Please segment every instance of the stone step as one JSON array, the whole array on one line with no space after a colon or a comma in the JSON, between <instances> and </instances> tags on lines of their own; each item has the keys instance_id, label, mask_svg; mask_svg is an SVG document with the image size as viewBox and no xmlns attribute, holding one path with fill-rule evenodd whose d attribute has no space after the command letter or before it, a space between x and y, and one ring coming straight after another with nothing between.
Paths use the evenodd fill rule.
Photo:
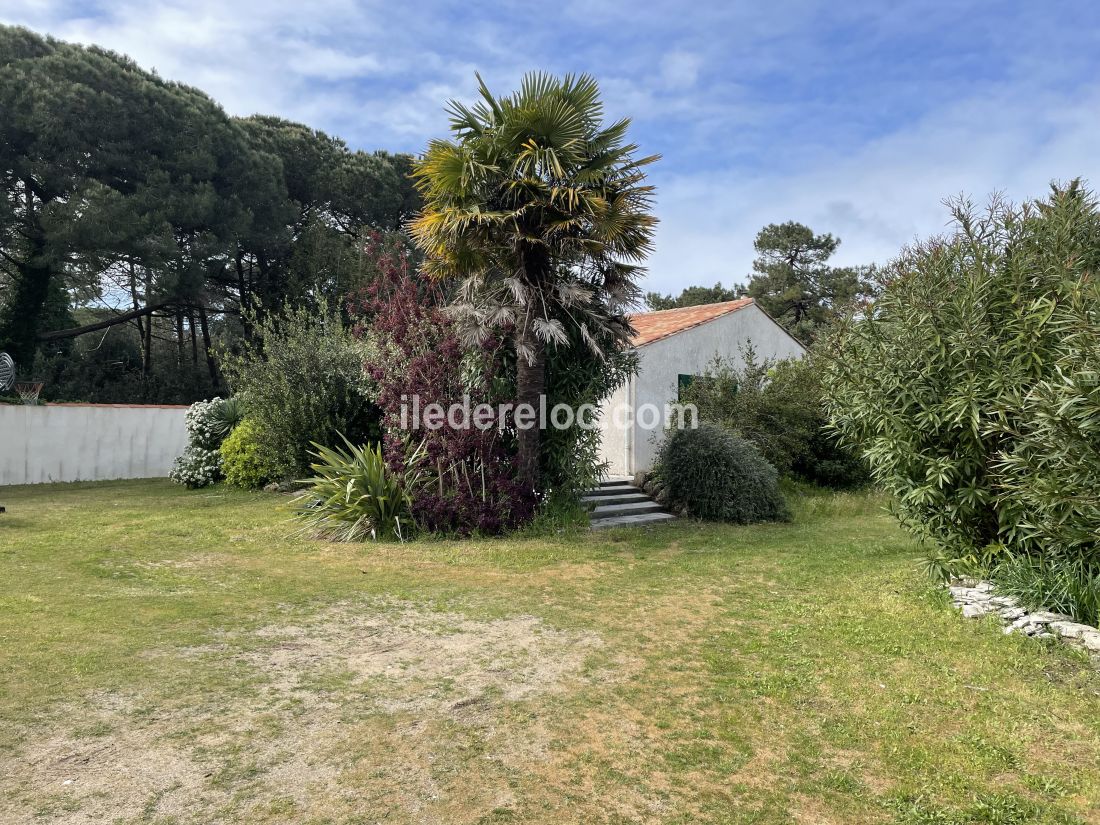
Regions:
<instances>
[{"instance_id":1,"label":"stone step","mask_svg":"<svg viewBox=\"0 0 1100 825\"><path fill-rule=\"evenodd\" d=\"M641 493L641 491L629 484L622 483L614 485L602 486L591 490L585 495L591 497L599 497Z\"/></svg>"},{"instance_id":2,"label":"stone step","mask_svg":"<svg viewBox=\"0 0 1100 825\"><path fill-rule=\"evenodd\" d=\"M640 491L634 490L630 492L598 495L592 493L581 497L581 502L587 504L595 504L606 505L650 501L649 497Z\"/></svg>"},{"instance_id":3,"label":"stone step","mask_svg":"<svg viewBox=\"0 0 1100 825\"><path fill-rule=\"evenodd\" d=\"M590 517L593 521L605 518L648 513L661 512L661 506L648 499L643 501L621 504L599 505L590 511Z\"/></svg>"},{"instance_id":4,"label":"stone step","mask_svg":"<svg viewBox=\"0 0 1100 825\"><path fill-rule=\"evenodd\" d=\"M625 485L632 485L632 479L624 476L620 476L618 477L613 477L600 481L599 486L604 487Z\"/></svg>"},{"instance_id":5,"label":"stone step","mask_svg":"<svg viewBox=\"0 0 1100 825\"><path fill-rule=\"evenodd\" d=\"M640 526L659 523L675 519L674 515L664 512L652 512L632 515L620 516L592 520L591 529L595 530L610 529L615 527Z\"/></svg>"}]
</instances>

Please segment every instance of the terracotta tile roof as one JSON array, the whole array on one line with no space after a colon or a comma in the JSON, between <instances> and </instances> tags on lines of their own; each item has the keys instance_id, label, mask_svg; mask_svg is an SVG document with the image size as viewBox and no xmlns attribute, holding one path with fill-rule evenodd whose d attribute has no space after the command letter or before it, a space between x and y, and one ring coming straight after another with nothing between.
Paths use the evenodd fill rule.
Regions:
<instances>
[{"instance_id":1,"label":"terracotta tile roof","mask_svg":"<svg viewBox=\"0 0 1100 825\"><path fill-rule=\"evenodd\" d=\"M630 316L630 321L636 332L632 340L634 347L643 346L705 323L745 307L753 303L753 298L744 298L732 301L643 313Z\"/></svg>"}]
</instances>

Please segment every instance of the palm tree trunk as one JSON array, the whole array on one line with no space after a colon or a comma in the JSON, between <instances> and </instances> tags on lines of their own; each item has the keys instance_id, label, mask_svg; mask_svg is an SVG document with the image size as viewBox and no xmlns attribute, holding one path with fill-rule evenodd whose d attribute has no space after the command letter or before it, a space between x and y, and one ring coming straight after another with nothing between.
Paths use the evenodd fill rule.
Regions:
<instances>
[{"instance_id":1,"label":"palm tree trunk","mask_svg":"<svg viewBox=\"0 0 1100 825\"><path fill-rule=\"evenodd\" d=\"M516 386L517 405L528 405L536 412L536 420L526 429L517 428L517 479L531 490L537 490L540 485L540 468L541 422L537 420L537 415L545 389L546 343L536 334L529 312L516 332L516 351L517 355ZM520 251L522 265L529 287L536 291L543 291L548 283L551 269L551 262L546 247L532 244L523 244Z\"/></svg>"},{"instance_id":2,"label":"palm tree trunk","mask_svg":"<svg viewBox=\"0 0 1100 825\"><path fill-rule=\"evenodd\" d=\"M545 345L528 325L516 331L517 365L516 369L517 393L517 405L527 404L536 412L536 419L531 427L524 429L517 428L517 478L531 489L537 489L539 485L541 430L537 417L541 398L545 390ZM530 362L519 353L526 350L534 354Z\"/></svg>"}]
</instances>

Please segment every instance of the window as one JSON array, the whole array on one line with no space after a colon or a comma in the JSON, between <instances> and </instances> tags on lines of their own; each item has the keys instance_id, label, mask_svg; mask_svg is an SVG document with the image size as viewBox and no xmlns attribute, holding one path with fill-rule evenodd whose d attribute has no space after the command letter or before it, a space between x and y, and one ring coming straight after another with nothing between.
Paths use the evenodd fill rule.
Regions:
<instances>
[{"instance_id":1,"label":"window","mask_svg":"<svg viewBox=\"0 0 1100 825\"><path fill-rule=\"evenodd\" d=\"M688 389L697 383L700 383L700 389L704 391L708 391L712 394L717 391L715 388L723 386L712 376L684 374L678 374L677 389L677 403L684 403L684 397ZM731 397L737 393L737 387L736 383L732 383L728 390Z\"/></svg>"},{"instance_id":2,"label":"window","mask_svg":"<svg viewBox=\"0 0 1100 825\"><path fill-rule=\"evenodd\" d=\"M682 404L686 392L696 380L703 377L687 374L679 374L677 385L677 402Z\"/></svg>"}]
</instances>

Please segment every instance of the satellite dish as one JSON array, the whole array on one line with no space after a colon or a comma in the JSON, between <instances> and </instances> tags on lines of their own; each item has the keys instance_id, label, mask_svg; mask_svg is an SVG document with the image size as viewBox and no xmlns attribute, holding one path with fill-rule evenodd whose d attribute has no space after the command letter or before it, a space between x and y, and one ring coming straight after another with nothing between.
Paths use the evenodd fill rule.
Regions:
<instances>
[{"instance_id":1,"label":"satellite dish","mask_svg":"<svg viewBox=\"0 0 1100 825\"><path fill-rule=\"evenodd\" d=\"M0 391L5 391L11 388L15 382L16 375L15 364L12 358L6 353L0 351Z\"/></svg>"}]
</instances>

